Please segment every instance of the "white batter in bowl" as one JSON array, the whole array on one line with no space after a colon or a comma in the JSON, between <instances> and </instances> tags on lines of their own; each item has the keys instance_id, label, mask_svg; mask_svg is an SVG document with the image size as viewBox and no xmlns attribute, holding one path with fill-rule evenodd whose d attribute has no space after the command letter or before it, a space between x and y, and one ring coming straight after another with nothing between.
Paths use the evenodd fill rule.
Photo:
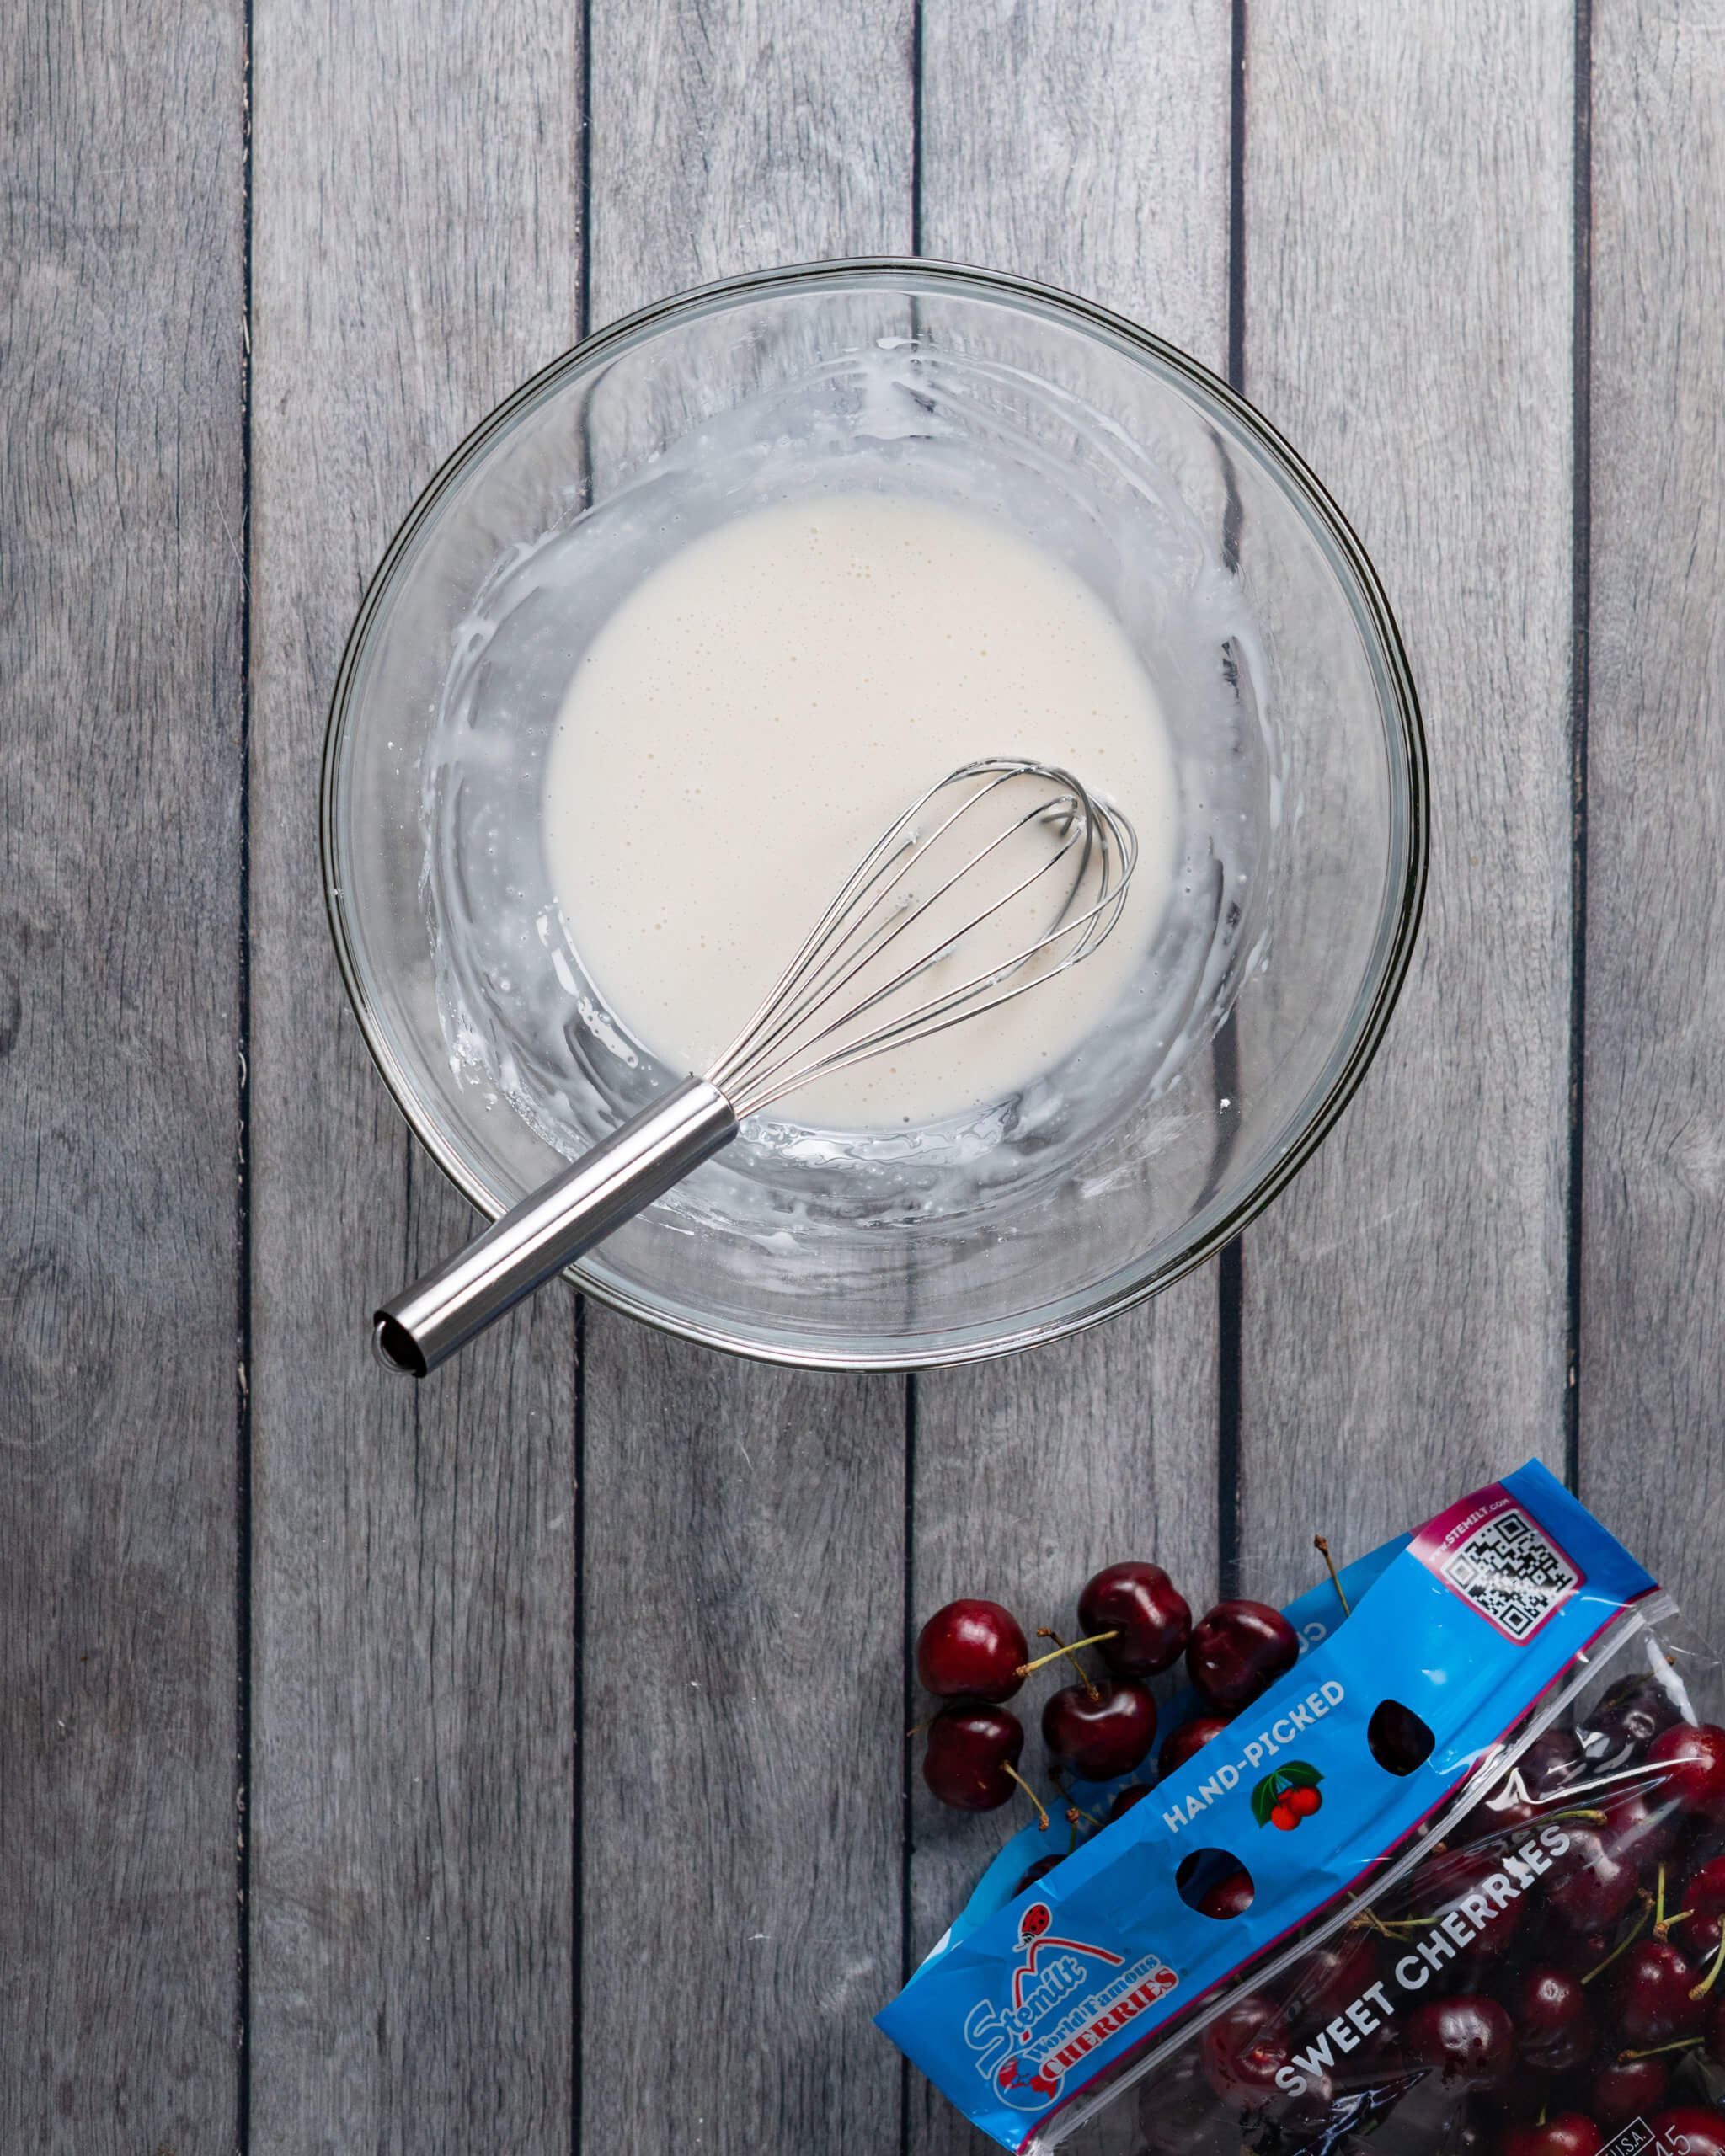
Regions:
<instances>
[{"instance_id":1,"label":"white batter in bowl","mask_svg":"<svg viewBox=\"0 0 1725 2156\"><path fill-rule=\"evenodd\" d=\"M379 572L343 667L326 762L325 853L339 949L372 1049L423 1139L465 1188L494 1212L700 1063L800 939L858 851L941 771L977 755L1022 754L1069 766L1130 814L1145 848L1131 912L1103 953L996 1028L832 1081L748 1123L736 1145L574 1269L585 1285L674 1330L783 1359L867 1366L954 1359L1048 1337L1155 1289L1234 1232L1316 1143L1370 1057L1407 959L1424 869L1423 750L1394 629L1365 561L1314 483L1258 419L1189 362L1099 312L985 273L888 263L812 266L693 294L592 339L504 406L438 478Z\"/></svg>"}]
</instances>

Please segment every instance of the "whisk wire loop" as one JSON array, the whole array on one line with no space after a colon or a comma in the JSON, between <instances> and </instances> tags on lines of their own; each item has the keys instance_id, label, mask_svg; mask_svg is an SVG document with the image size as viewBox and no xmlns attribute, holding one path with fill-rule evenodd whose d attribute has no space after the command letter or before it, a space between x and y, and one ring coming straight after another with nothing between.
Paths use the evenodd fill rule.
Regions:
<instances>
[{"instance_id":1,"label":"whisk wire loop","mask_svg":"<svg viewBox=\"0 0 1725 2156\"><path fill-rule=\"evenodd\" d=\"M925 793L875 842L740 1034L708 1074L745 1117L809 1081L1001 1006L1081 961L1118 923L1137 858L1136 836L1124 816L1096 799L1068 772L1025 760L991 760L961 767ZM1029 942L908 1009L882 1010L1065 863L1051 918ZM939 859L943 843L999 789L1040 781L1032 803L1009 814L978 841L961 834L956 867ZM976 883L979 901L955 927L937 919L932 945L906 949L903 965L883 980L873 977L884 954L964 888ZM986 884L987 866L1039 824L1056 835L1051 848L996 889ZM935 860L938 881L926 895L906 884L915 870ZM928 807L950 791L963 796L926 821ZM867 975L867 983L848 1004L844 993ZM881 1013L877 1023L857 1032L871 1013Z\"/></svg>"}]
</instances>

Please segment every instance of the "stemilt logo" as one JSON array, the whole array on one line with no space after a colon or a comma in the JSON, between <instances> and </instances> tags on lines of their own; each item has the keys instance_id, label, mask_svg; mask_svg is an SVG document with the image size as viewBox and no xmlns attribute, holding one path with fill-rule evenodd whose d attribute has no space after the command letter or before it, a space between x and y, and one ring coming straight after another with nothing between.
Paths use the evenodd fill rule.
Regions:
<instances>
[{"instance_id":1,"label":"stemilt logo","mask_svg":"<svg viewBox=\"0 0 1725 2156\"><path fill-rule=\"evenodd\" d=\"M1046 1903L1032 1903L1020 1918L1018 1946L1021 1959L1012 1972L1010 2002L997 2008L985 1999L973 2009L965 2024L965 2039L978 2056L973 2063L1003 2101L1018 2110L1041 2110L1059 2096L1066 2072L1176 1987L1178 1976L1152 1953L1127 1966L1123 1956L1111 1951L1051 1934L1052 1914Z\"/></svg>"}]
</instances>

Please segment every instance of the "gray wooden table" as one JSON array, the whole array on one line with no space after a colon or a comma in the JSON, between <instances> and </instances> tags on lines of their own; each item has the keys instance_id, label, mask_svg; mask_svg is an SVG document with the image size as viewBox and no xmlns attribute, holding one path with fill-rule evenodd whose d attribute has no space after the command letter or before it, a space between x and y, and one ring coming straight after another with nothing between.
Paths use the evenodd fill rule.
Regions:
<instances>
[{"instance_id":1,"label":"gray wooden table","mask_svg":"<svg viewBox=\"0 0 1725 2156\"><path fill-rule=\"evenodd\" d=\"M1310 1579L1314 1527L1353 1552L1533 1452L1562 1471L1725 1641L1724 1331L1717 1284L1725 1236L1725 13L1712 0L701 0L24 1L0 42L10 121L0 489L0 2153L956 2152L975 2141L869 2025L1006 1826L943 1817L905 1777L905 1646L916 1617L956 1592L1013 1588L1051 1615L1096 1561L1153 1553L1190 1587L1280 1596ZM785 1374L681 1348L555 1289L432 1383L387 1384L366 1360L361 1310L464 1230L465 1211L409 1140L344 1010L318 893L315 780L334 663L368 572L436 462L504 392L585 331L669 289L782 259L913 249L1041 275L1135 315L1244 387L1327 478L1386 577L1423 696L1436 792L1433 887L1422 946L1385 1050L1338 1134L1241 1247L1153 1305L1055 1351L917 1381Z\"/></svg>"}]
</instances>

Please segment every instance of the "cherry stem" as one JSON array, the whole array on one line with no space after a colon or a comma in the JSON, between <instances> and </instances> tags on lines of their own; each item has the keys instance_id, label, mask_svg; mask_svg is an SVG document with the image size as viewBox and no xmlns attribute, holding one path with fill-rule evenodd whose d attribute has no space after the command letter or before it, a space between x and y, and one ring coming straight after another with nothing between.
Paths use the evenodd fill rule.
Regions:
<instances>
[{"instance_id":1,"label":"cherry stem","mask_svg":"<svg viewBox=\"0 0 1725 2156\"><path fill-rule=\"evenodd\" d=\"M1049 1813L1037 1794L1010 1764L1002 1763L1006 1773L1023 1791L1035 1806L1039 1816L1039 1829L1046 1832L1049 1824Z\"/></svg>"},{"instance_id":2,"label":"cherry stem","mask_svg":"<svg viewBox=\"0 0 1725 2156\"><path fill-rule=\"evenodd\" d=\"M1072 1854L1078 1845L1079 1822L1081 1817L1087 1816L1081 1813L1079 1807L1075 1805L1068 1806L1065 1816L1069 1825L1069 1843L1067 1854Z\"/></svg>"},{"instance_id":3,"label":"cherry stem","mask_svg":"<svg viewBox=\"0 0 1725 2156\"><path fill-rule=\"evenodd\" d=\"M1053 1640L1055 1643L1055 1652L1042 1658L1044 1662L1052 1662L1063 1653L1071 1660L1091 1700L1094 1701L1100 1696L1097 1689L1071 1647L1059 1640L1059 1636L1050 1628L1038 1628L1037 1636ZM1087 1641L1076 1643L1080 1646L1092 1643ZM1040 1667L1040 1663L1032 1663L1029 1668Z\"/></svg>"},{"instance_id":4,"label":"cherry stem","mask_svg":"<svg viewBox=\"0 0 1725 2156\"><path fill-rule=\"evenodd\" d=\"M1583 1984L1589 1983L1625 1951L1640 1935L1646 1924L1649 1912L1647 1897L1642 1893L1643 1906L1641 1915L1635 1924L1623 1940L1590 1971L1580 1979Z\"/></svg>"},{"instance_id":5,"label":"cherry stem","mask_svg":"<svg viewBox=\"0 0 1725 2156\"><path fill-rule=\"evenodd\" d=\"M1689 1996L1692 1999L1700 1999L1709 1995L1720 1973L1722 1966L1725 1966L1725 1928L1722 1928L1721 1941L1707 1974L1698 1985L1691 1989Z\"/></svg>"},{"instance_id":6,"label":"cherry stem","mask_svg":"<svg viewBox=\"0 0 1725 2156\"><path fill-rule=\"evenodd\" d=\"M1624 2050L1617 2054L1618 2063L1627 2063L1658 2056L1675 2051L1692 2049L1701 2039L1691 2036L1677 2040L1662 2046L1642 2050Z\"/></svg>"},{"instance_id":7,"label":"cherry stem","mask_svg":"<svg viewBox=\"0 0 1725 2156\"><path fill-rule=\"evenodd\" d=\"M1058 1646L1050 1652L1017 1666L1014 1673L1021 1678L1059 1659L1062 1654L1071 1655L1076 1648L1095 1645L1119 1636L1118 1628L1103 1632L1072 1643L1071 1646ZM1056 1636L1044 1627L1039 1630L1038 1636L1052 1637ZM1081 1665L1076 1665L1082 1676Z\"/></svg>"},{"instance_id":8,"label":"cherry stem","mask_svg":"<svg viewBox=\"0 0 1725 2156\"><path fill-rule=\"evenodd\" d=\"M907 1741L931 1726L934 1720L939 1718L937 1714L906 1731L905 1737Z\"/></svg>"},{"instance_id":9,"label":"cherry stem","mask_svg":"<svg viewBox=\"0 0 1725 2156\"><path fill-rule=\"evenodd\" d=\"M1351 1609L1341 1585L1338 1574L1327 1540L1322 1534L1315 1534L1313 1540L1313 1547L1322 1556L1338 1598L1341 1602L1345 1616L1351 1616Z\"/></svg>"},{"instance_id":10,"label":"cherry stem","mask_svg":"<svg viewBox=\"0 0 1725 2156\"><path fill-rule=\"evenodd\" d=\"M1661 1862L1657 1868L1657 1893L1653 1930L1655 1937L1663 1943L1666 1936L1666 1922L1664 1913L1666 1868Z\"/></svg>"}]
</instances>

